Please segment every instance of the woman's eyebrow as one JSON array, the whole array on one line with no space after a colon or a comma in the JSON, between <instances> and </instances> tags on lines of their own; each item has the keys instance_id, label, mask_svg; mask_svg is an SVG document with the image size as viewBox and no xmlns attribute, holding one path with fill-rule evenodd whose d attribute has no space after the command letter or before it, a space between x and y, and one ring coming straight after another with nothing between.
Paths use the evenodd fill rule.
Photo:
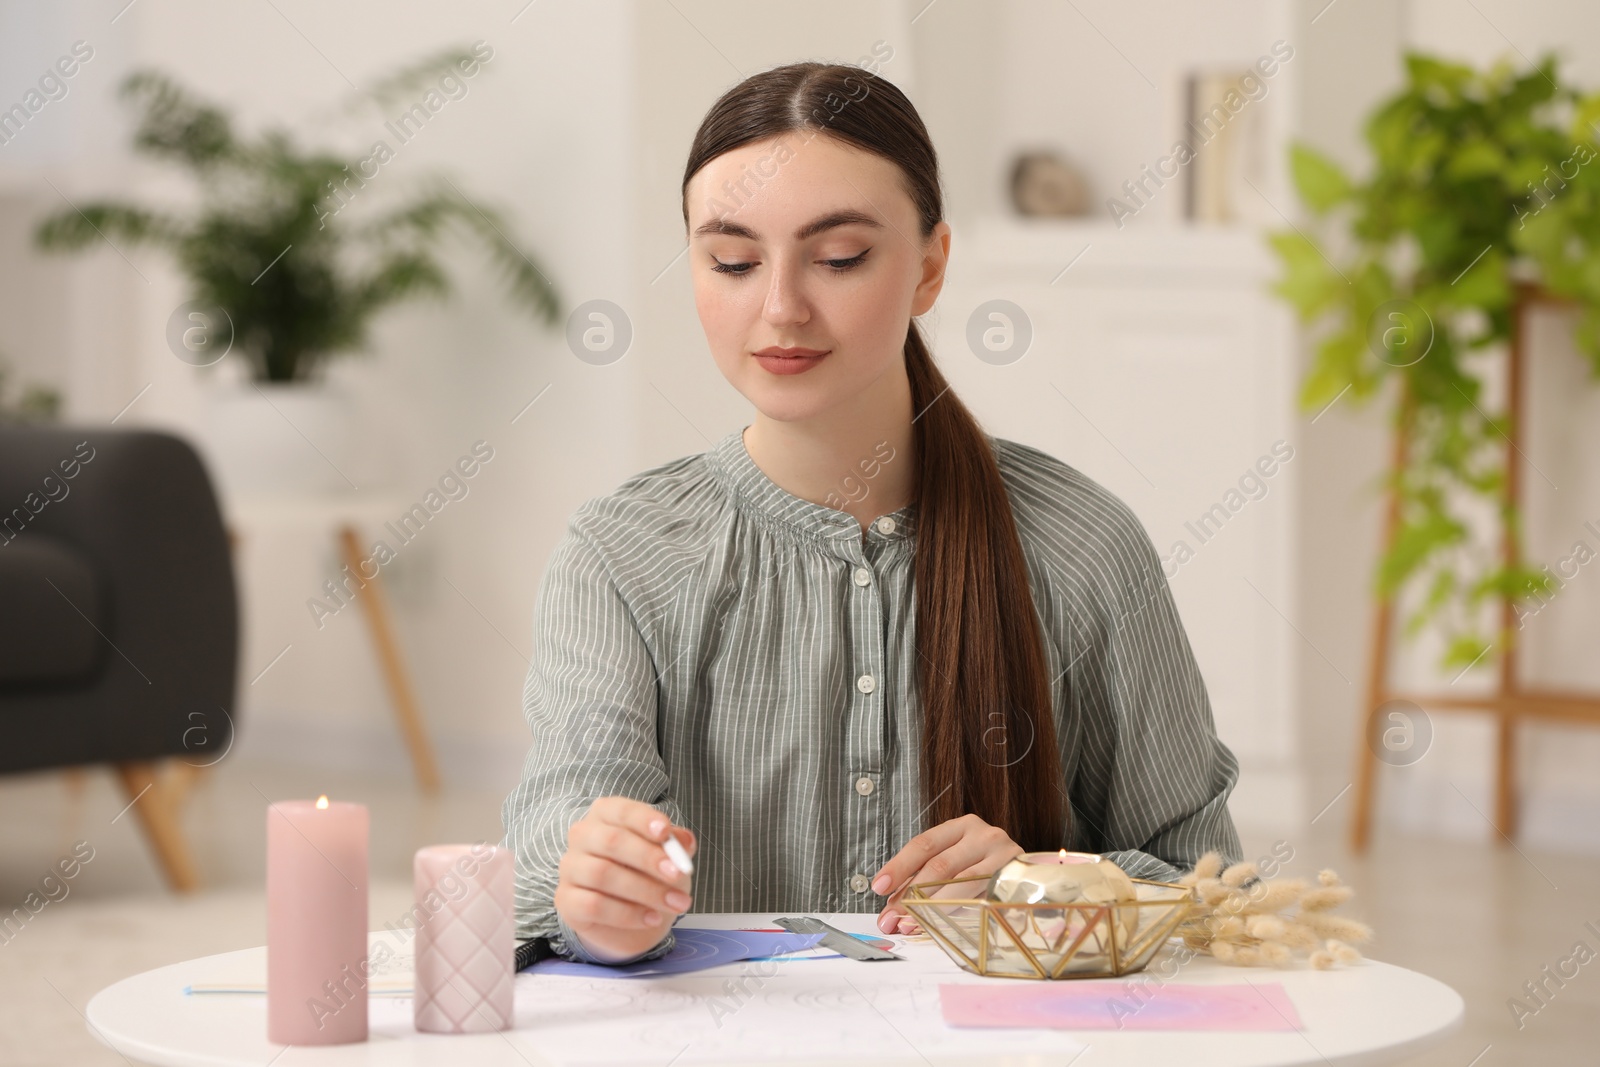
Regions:
<instances>
[{"instance_id":1,"label":"woman's eyebrow","mask_svg":"<svg viewBox=\"0 0 1600 1067\"><path fill-rule=\"evenodd\" d=\"M804 240L826 230L845 225L860 224L882 229L881 223L872 216L855 209L842 209L823 214L804 224L795 233L795 240ZM695 237L714 234L733 236L759 241L759 236L753 229L726 216L721 216L702 224L693 232Z\"/></svg>"}]
</instances>

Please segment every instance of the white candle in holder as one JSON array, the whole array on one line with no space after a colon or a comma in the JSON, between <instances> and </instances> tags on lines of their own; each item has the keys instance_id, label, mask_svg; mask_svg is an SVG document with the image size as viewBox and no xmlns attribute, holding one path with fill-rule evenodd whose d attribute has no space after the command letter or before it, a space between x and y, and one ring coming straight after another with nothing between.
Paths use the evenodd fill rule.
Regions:
<instances>
[{"instance_id":1,"label":"white candle in holder","mask_svg":"<svg viewBox=\"0 0 1600 1067\"><path fill-rule=\"evenodd\" d=\"M1117 865L1097 854L1064 851L1024 853L1005 864L991 877L988 898L1001 903L1028 904L1098 905L1135 902L1138 896L1131 880ZM1069 943L1093 923L1089 936L1101 935L1102 940L1112 932L1102 922L1094 923L1097 912L1089 907L1008 909L1006 923L1023 934L1024 940L1031 947L1055 949ZM1120 948L1126 948L1137 925L1138 908L1111 908L1110 913Z\"/></svg>"}]
</instances>

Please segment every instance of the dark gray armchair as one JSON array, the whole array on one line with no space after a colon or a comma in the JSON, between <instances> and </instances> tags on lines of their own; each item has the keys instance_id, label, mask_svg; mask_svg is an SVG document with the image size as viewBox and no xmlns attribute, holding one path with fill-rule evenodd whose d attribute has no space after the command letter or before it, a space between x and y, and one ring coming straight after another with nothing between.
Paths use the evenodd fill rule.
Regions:
<instances>
[{"instance_id":1,"label":"dark gray armchair","mask_svg":"<svg viewBox=\"0 0 1600 1067\"><path fill-rule=\"evenodd\" d=\"M185 766L204 766L227 752L233 741L238 633L237 600L228 539L205 468L192 446L166 433L93 427L0 427L0 774L108 763L114 767L134 807L171 886L193 888L195 872L178 825L174 799L156 777L160 761L177 756Z\"/></svg>"}]
</instances>

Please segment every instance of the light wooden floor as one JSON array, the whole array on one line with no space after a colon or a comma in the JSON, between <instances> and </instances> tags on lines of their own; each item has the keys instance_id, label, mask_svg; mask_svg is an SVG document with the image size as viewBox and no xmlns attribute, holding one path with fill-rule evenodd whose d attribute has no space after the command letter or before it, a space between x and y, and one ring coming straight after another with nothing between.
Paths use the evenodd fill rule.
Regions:
<instances>
[{"instance_id":1,"label":"light wooden floor","mask_svg":"<svg viewBox=\"0 0 1600 1067\"><path fill-rule=\"evenodd\" d=\"M9 913L78 839L90 842L95 856L69 885L69 896L48 906L8 943L0 943L0 1065L116 1065L128 1062L89 1035L80 1011L94 993L118 978L170 962L264 943L264 813L267 800L318 794L360 800L372 806L372 924L408 908L411 855L423 843L500 839L500 793L446 787L434 801L421 800L409 781L327 781L329 777L227 760L193 794L184 819L205 891L182 899L166 894L132 817L118 814L126 803L109 772L92 771L75 801L57 773L0 779L0 904ZM1600 1016L1600 958L1586 965L1518 1030L1507 1001L1584 940L1600 951L1600 941L1583 928L1586 920L1600 926L1600 857L1517 850L1485 843L1404 839L1379 830L1371 854L1357 862L1346 855L1332 814L1290 845L1296 854L1286 870L1297 875L1331 865L1358 889L1349 913L1372 922L1379 934L1370 955L1434 975L1461 991L1468 1005L1464 1029L1414 1064L1441 1067L1593 1063ZM1267 855L1275 839L1245 833L1248 854Z\"/></svg>"}]
</instances>

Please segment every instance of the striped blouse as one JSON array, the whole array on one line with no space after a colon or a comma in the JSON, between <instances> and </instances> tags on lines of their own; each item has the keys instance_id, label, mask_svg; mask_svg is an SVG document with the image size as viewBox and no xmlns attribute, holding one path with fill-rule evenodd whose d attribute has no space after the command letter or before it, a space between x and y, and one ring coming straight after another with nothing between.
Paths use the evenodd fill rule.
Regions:
<instances>
[{"instance_id":1,"label":"striped blouse","mask_svg":"<svg viewBox=\"0 0 1600 1067\"><path fill-rule=\"evenodd\" d=\"M772 482L748 454L740 429L707 451L647 469L576 509L547 567L534 607L534 649L522 699L532 739L521 780L503 803L504 845L516 855L517 936L547 936L560 954L592 959L554 910L553 897L569 828L595 798L618 794L649 803L698 836L692 892L696 912L876 912L886 903L867 885L877 869L926 826L919 782L920 704L916 696L913 589L914 504L877 518L866 530L847 512L799 498ZM1157 555L1141 523L1123 502L1077 470L1031 446L989 435L1017 524L1051 678L1071 850L1101 852L1136 877L1173 880L1209 848L1237 860L1242 850L1226 802L1239 774L1236 757L1216 735L1211 706ZM671 929L644 958L655 958L673 946Z\"/></svg>"}]
</instances>

